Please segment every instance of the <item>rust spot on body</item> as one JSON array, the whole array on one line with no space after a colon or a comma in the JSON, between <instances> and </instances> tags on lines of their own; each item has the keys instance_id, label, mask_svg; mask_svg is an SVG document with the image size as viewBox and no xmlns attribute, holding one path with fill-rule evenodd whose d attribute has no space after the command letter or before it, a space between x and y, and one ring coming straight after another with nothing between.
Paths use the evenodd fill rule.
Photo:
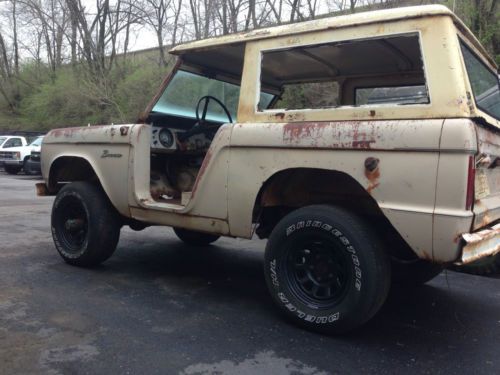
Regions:
<instances>
[{"instance_id":1,"label":"rust spot on body","mask_svg":"<svg viewBox=\"0 0 500 375\"><path fill-rule=\"evenodd\" d=\"M121 126L120 128L120 132L121 136L126 136L128 133L128 127L126 126Z\"/></svg>"},{"instance_id":2,"label":"rust spot on body","mask_svg":"<svg viewBox=\"0 0 500 375\"><path fill-rule=\"evenodd\" d=\"M311 139L313 142L313 146L317 146L315 141L323 137L324 130L328 123L292 123L284 126L284 133L283 138L285 142L296 143L300 142L301 139Z\"/></svg>"},{"instance_id":3,"label":"rust spot on body","mask_svg":"<svg viewBox=\"0 0 500 375\"><path fill-rule=\"evenodd\" d=\"M87 132L99 129L111 128L111 125L96 125L92 126L80 127L65 128L53 129L46 135L56 138L62 137L63 136L69 138L73 137L75 134Z\"/></svg>"},{"instance_id":4,"label":"rust spot on body","mask_svg":"<svg viewBox=\"0 0 500 375\"><path fill-rule=\"evenodd\" d=\"M363 140L361 141L353 141L352 143L352 147L355 148L359 148L370 149L371 147L371 143L375 143L375 140Z\"/></svg>"},{"instance_id":5,"label":"rust spot on body","mask_svg":"<svg viewBox=\"0 0 500 375\"><path fill-rule=\"evenodd\" d=\"M365 160L364 167L365 165L365 177L368 179L369 183L368 187L366 189L369 194L377 187L379 186L380 169L379 168L379 159L372 157L370 157Z\"/></svg>"},{"instance_id":6,"label":"rust spot on body","mask_svg":"<svg viewBox=\"0 0 500 375\"><path fill-rule=\"evenodd\" d=\"M355 121L343 121L341 122L309 122L289 123L283 126L283 139L284 143L312 147L323 147L337 149L371 149L373 145L376 145L376 139L375 128L370 122L361 124Z\"/></svg>"}]
</instances>

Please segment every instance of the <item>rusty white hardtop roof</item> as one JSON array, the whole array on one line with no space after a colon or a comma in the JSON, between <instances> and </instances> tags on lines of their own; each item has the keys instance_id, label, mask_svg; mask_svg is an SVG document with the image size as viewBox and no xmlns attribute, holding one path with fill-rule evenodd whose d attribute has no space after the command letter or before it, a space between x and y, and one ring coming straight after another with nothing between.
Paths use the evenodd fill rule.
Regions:
<instances>
[{"instance_id":1,"label":"rusty white hardtop roof","mask_svg":"<svg viewBox=\"0 0 500 375\"><path fill-rule=\"evenodd\" d=\"M248 32L243 32L200 40L185 43L177 46L170 50L170 54L181 55L190 51L204 49L229 44L236 44L243 43L248 41L278 37L310 32L374 23L382 23L404 19L409 19L442 15L451 16L457 24L458 23L466 29L465 25L446 7L442 5L425 5L370 11L346 15L329 17L308 21L253 30Z\"/></svg>"},{"instance_id":2,"label":"rusty white hardtop roof","mask_svg":"<svg viewBox=\"0 0 500 375\"><path fill-rule=\"evenodd\" d=\"M314 20L276 26L238 33L189 42L179 45L171 49L169 53L176 55L182 55L191 52L199 51L229 45L235 45L242 44L248 41L252 41L319 31L331 29L335 29L360 25L391 22L400 20L439 16L448 16L452 18L455 25L470 41L490 63L492 67L497 67L496 63L479 41L463 22L448 8L443 5L429 5L413 6L379 10L363 12L359 13L321 18Z\"/></svg>"}]
</instances>

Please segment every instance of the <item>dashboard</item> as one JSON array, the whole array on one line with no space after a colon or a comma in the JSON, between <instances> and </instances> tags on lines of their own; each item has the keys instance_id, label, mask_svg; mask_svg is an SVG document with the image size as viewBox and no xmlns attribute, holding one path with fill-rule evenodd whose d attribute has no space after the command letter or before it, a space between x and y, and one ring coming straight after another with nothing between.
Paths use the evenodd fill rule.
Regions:
<instances>
[{"instance_id":1,"label":"dashboard","mask_svg":"<svg viewBox=\"0 0 500 375\"><path fill-rule=\"evenodd\" d=\"M151 148L153 152L172 153L178 151L205 151L210 147L211 141L205 134L195 134L180 142L178 135L185 132L185 130L176 129L164 127L154 126L152 127Z\"/></svg>"}]
</instances>

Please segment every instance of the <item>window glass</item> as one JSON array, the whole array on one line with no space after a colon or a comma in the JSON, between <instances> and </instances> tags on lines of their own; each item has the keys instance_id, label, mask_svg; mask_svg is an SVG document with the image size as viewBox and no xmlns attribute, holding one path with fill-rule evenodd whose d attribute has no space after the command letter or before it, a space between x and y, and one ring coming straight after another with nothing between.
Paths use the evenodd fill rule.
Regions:
<instances>
[{"instance_id":1,"label":"window glass","mask_svg":"<svg viewBox=\"0 0 500 375\"><path fill-rule=\"evenodd\" d=\"M44 137L38 137L29 145L32 146L40 146L42 142L43 138Z\"/></svg>"},{"instance_id":2,"label":"window glass","mask_svg":"<svg viewBox=\"0 0 500 375\"><path fill-rule=\"evenodd\" d=\"M10 138L12 139L8 139L5 143L4 148L18 147L22 146L22 143L20 138Z\"/></svg>"},{"instance_id":3,"label":"window glass","mask_svg":"<svg viewBox=\"0 0 500 375\"><path fill-rule=\"evenodd\" d=\"M192 118L196 118L195 110L198 102L201 97L208 95L215 97L221 101L226 106L234 121L236 120L240 90L240 86L184 71L179 70L172 79L158 101L153 108L153 112L161 113ZM214 101L210 101L206 117L208 121L228 122L228 119L220 105ZM266 93L262 93L259 106L266 109L274 96ZM199 112L201 116L202 105Z\"/></svg>"},{"instance_id":4,"label":"window glass","mask_svg":"<svg viewBox=\"0 0 500 375\"><path fill-rule=\"evenodd\" d=\"M409 33L404 35L303 46L274 51L266 51L262 52L261 87L270 87L282 92L281 97L273 108L285 109L328 108L346 105L371 105L391 103L395 105L420 104L429 102L418 33ZM356 87L370 87L370 91L344 92L340 89L345 82L356 82ZM388 81L393 86L399 87L400 90L388 89Z\"/></svg>"},{"instance_id":5,"label":"window glass","mask_svg":"<svg viewBox=\"0 0 500 375\"><path fill-rule=\"evenodd\" d=\"M6 137L0 137L0 146L1 148L6 139Z\"/></svg>"},{"instance_id":6,"label":"window glass","mask_svg":"<svg viewBox=\"0 0 500 375\"><path fill-rule=\"evenodd\" d=\"M387 87L363 88L356 88L356 105L379 104L385 104L389 103L400 104L418 104L416 103L424 104L428 103L428 99L426 87L422 85L417 86Z\"/></svg>"},{"instance_id":7,"label":"window glass","mask_svg":"<svg viewBox=\"0 0 500 375\"><path fill-rule=\"evenodd\" d=\"M462 42L461 47L468 75L469 79L475 99L477 107L482 110L500 120L500 88L499 77L485 66Z\"/></svg>"}]
</instances>

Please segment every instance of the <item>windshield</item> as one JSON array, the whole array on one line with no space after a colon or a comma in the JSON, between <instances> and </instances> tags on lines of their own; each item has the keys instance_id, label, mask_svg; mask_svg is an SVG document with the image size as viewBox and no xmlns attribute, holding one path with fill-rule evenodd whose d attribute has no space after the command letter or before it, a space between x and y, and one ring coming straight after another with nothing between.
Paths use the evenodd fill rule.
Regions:
<instances>
[{"instance_id":1,"label":"windshield","mask_svg":"<svg viewBox=\"0 0 500 375\"><path fill-rule=\"evenodd\" d=\"M240 90L240 86L184 71L179 70L172 79L158 101L153 108L152 112L160 113L191 118L196 118L195 110L198 102L201 97L208 95L213 96L220 100L227 108L233 119L236 120ZM214 101L210 101L206 116L206 120L220 122L227 122L229 121L221 106ZM265 93L261 93L260 107L267 108L274 97L272 94Z\"/></svg>"},{"instance_id":2,"label":"windshield","mask_svg":"<svg viewBox=\"0 0 500 375\"><path fill-rule=\"evenodd\" d=\"M30 145L31 146L40 146L42 142L43 138L44 137L39 137L35 139Z\"/></svg>"},{"instance_id":3,"label":"windshield","mask_svg":"<svg viewBox=\"0 0 500 375\"><path fill-rule=\"evenodd\" d=\"M461 47L468 75L469 79L475 99L477 107L497 119L500 119L500 84L498 76L484 65L462 42Z\"/></svg>"},{"instance_id":4,"label":"windshield","mask_svg":"<svg viewBox=\"0 0 500 375\"><path fill-rule=\"evenodd\" d=\"M1 147L3 143L4 143L7 138L5 137L0 137L0 145Z\"/></svg>"}]
</instances>

